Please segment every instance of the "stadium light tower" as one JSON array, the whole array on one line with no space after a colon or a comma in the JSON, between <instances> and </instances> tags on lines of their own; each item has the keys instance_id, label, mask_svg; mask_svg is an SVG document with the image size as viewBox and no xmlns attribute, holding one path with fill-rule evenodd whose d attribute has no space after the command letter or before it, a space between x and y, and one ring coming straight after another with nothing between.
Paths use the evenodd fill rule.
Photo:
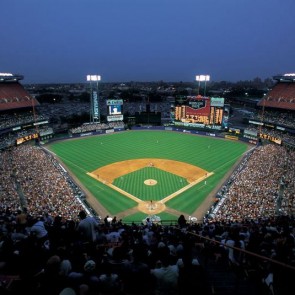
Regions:
<instances>
[{"instance_id":1,"label":"stadium light tower","mask_svg":"<svg viewBox=\"0 0 295 295\"><path fill-rule=\"evenodd\" d=\"M100 104L98 87L98 83L101 79L101 76L99 75L87 75L87 81L89 82L90 86L90 122L99 122L100 124Z\"/></svg>"},{"instance_id":2,"label":"stadium light tower","mask_svg":"<svg viewBox=\"0 0 295 295\"><path fill-rule=\"evenodd\" d=\"M198 96L200 93L200 84L201 82L205 82L204 87L204 96L206 96L206 82L209 81L210 81L210 75L196 75L196 81L198 81Z\"/></svg>"}]
</instances>

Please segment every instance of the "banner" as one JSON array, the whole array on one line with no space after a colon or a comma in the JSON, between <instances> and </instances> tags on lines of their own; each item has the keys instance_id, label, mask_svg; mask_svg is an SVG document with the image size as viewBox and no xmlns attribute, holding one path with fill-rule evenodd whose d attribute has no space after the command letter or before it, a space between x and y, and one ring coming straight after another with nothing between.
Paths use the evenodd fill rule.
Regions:
<instances>
[{"instance_id":1,"label":"banner","mask_svg":"<svg viewBox=\"0 0 295 295\"><path fill-rule=\"evenodd\" d=\"M100 115L99 117L99 106L98 97L98 93L97 91L93 91L92 93L93 105L93 118L95 119L99 119Z\"/></svg>"}]
</instances>

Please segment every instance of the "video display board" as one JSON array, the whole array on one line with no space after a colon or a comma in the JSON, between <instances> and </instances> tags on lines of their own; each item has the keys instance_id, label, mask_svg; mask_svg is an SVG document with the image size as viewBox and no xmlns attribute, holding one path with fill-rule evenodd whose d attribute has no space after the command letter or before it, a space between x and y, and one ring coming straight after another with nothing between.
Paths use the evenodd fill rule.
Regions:
<instances>
[{"instance_id":1,"label":"video display board","mask_svg":"<svg viewBox=\"0 0 295 295\"><path fill-rule=\"evenodd\" d=\"M174 114L170 117L174 117L174 124L180 126L202 127L206 127L218 129L221 129L222 124L223 120L224 108L224 98L212 98L212 102L210 97L194 96L188 96L187 99L180 104L175 104Z\"/></svg>"},{"instance_id":2,"label":"video display board","mask_svg":"<svg viewBox=\"0 0 295 295\"><path fill-rule=\"evenodd\" d=\"M39 136L38 133L32 133L34 134L30 134L16 139L16 145L19 145L25 142L29 141L33 139L38 139Z\"/></svg>"},{"instance_id":3,"label":"video display board","mask_svg":"<svg viewBox=\"0 0 295 295\"><path fill-rule=\"evenodd\" d=\"M107 115L107 119L109 122L112 121L122 121L123 119L123 100L121 99L111 99L106 101L107 105L107 110L108 114Z\"/></svg>"}]
</instances>

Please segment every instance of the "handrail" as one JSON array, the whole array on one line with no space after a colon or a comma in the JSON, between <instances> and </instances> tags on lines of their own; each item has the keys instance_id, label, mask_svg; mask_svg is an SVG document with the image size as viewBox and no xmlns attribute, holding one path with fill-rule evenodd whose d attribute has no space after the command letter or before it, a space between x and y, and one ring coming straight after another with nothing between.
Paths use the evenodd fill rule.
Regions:
<instances>
[{"instance_id":1,"label":"handrail","mask_svg":"<svg viewBox=\"0 0 295 295\"><path fill-rule=\"evenodd\" d=\"M291 265L273 259L250 251L239 248L233 246L225 245L224 244L220 242L207 237L202 236L198 234L191 232L187 232L190 234L198 237L205 240L221 245L227 248L229 248L240 251L246 254L248 254L252 256L254 256L260 259L266 260L268 261L279 265L290 269L295 271L295 267ZM172 227L175 229L182 230L178 227Z\"/></svg>"}]
</instances>

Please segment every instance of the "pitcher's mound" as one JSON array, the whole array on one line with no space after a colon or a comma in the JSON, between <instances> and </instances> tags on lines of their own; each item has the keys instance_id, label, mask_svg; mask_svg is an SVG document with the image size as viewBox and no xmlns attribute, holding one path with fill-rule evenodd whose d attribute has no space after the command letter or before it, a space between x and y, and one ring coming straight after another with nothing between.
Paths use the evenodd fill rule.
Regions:
<instances>
[{"instance_id":1,"label":"pitcher's mound","mask_svg":"<svg viewBox=\"0 0 295 295\"><path fill-rule=\"evenodd\" d=\"M157 181L153 179L148 179L143 182L145 183L143 184L152 186L157 184Z\"/></svg>"}]
</instances>

